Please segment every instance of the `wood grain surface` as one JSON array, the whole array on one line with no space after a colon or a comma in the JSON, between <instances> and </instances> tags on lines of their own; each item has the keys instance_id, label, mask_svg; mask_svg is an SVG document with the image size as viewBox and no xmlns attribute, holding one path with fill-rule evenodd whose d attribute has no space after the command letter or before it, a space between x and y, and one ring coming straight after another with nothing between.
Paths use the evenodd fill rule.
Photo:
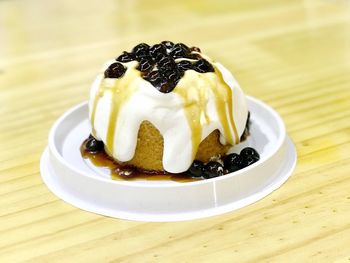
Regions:
<instances>
[{"instance_id":1,"label":"wood grain surface","mask_svg":"<svg viewBox=\"0 0 350 263\"><path fill-rule=\"evenodd\" d=\"M270 0L224 1L67 1L13 0L0 2L0 262L250 262L350 262L350 0L293 1ZM232 70L247 94L259 98L275 108L282 116L298 151L297 167L291 178L279 189L259 202L234 212L201 220L171 223L146 223L121 220L101 216L80 210L62 201L52 194L42 182L39 171L39 159L47 143L48 131L55 120L67 109L80 102L87 100L89 87L101 63L140 42L154 43L166 39L196 45Z\"/></svg>"}]
</instances>

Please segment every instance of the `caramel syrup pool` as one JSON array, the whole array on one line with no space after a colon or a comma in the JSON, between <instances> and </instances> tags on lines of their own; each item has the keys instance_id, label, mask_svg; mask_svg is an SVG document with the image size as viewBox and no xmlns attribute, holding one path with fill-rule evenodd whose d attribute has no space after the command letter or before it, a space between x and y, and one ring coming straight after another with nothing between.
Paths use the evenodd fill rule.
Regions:
<instances>
[{"instance_id":1,"label":"caramel syrup pool","mask_svg":"<svg viewBox=\"0 0 350 263\"><path fill-rule=\"evenodd\" d=\"M108 168L110 172L111 179L116 180L154 180L168 180L179 182L191 182L195 181L202 180L202 178L194 178L184 173L178 174L174 174L165 172L153 171L143 171L131 166L124 166L114 161L104 150L94 153L89 152L86 148L86 143L88 139L86 139L82 144L80 148L81 155L85 159L89 159L91 163L97 167L101 167Z\"/></svg>"}]
</instances>

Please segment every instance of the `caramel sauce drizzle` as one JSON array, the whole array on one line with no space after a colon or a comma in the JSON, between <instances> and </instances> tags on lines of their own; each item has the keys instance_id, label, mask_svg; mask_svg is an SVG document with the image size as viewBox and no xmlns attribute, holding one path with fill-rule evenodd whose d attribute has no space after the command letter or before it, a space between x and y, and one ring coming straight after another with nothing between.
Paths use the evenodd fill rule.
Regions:
<instances>
[{"instance_id":1,"label":"caramel sauce drizzle","mask_svg":"<svg viewBox=\"0 0 350 263\"><path fill-rule=\"evenodd\" d=\"M226 108L224 109L223 105L225 105L225 103L220 107L220 104L217 103L217 108L219 107L221 108L220 115L221 122L225 124L225 133L228 134L226 133L232 134L228 131L231 129L227 126L231 126L233 130L235 138L235 142L238 143L239 141L239 137L238 133L233 116L233 92L232 90L224 80L221 71L217 70L217 68L213 65L215 69L215 71L217 75L220 79L220 84L224 87L226 92L226 96L224 100L224 102L227 102L227 110L229 115L229 119L230 125L229 125L228 121L223 121L224 118L225 120L227 115L226 112ZM231 146L235 143L230 142ZM218 99L218 96L215 97Z\"/></svg>"},{"instance_id":2,"label":"caramel sauce drizzle","mask_svg":"<svg viewBox=\"0 0 350 263\"><path fill-rule=\"evenodd\" d=\"M137 88L137 85L131 84L136 80L141 78L140 75L141 73L137 70L130 66L123 77L119 79L103 79L100 84L98 92L94 99L92 111L91 121L92 125L92 132L95 136L95 129L94 124L96 112L97 105L100 98L107 92L111 92L110 112L107 131L106 142L106 151L112 155L115 153L114 144L115 133L117 126L118 116L121 109L124 103L130 98Z\"/></svg>"},{"instance_id":3,"label":"caramel sauce drizzle","mask_svg":"<svg viewBox=\"0 0 350 263\"><path fill-rule=\"evenodd\" d=\"M128 68L124 76L120 79L116 79L113 86L111 88L112 95L111 104L111 110L109 120L109 124L107 132L107 137L106 142L107 150L113 155L115 150L114 145L115 132L117 124L118 119L118 115L122 106L132 95L138 87L135 85L131 85L134 81L141 78L141 72L132 68Z\"/></svg>"},{"instance_id":4,"label":"caramel sauce drizzle","mask_svg":"<svg viewBox=\"0 0 350 263\"><path fill-rule=\"evenodd\" d=\"M224 131L224 135L228 143L232 145L239 142L239 138L236 126L233 117L232 107L233 105L231 88L225 82L220 71L216 69L214 65L216 76L218 76L220 81L219 83L209 75L203 74L198 75L199 78L205 78L206 86L191 85L190 81L187 82L185 86L183 82L172 91L180 95L184 102L184 106L185 114L192 131L192 157L195 158L197 152L202 139L202 129L201 116L205 116L205 122L209 123L210 121L207 108L208 100L208 88L214 94L217 113ZM231 131L231 127L235 137L233 138Z\"/></svg>"},{"instance_id":5,"label":"caramel sauce drizzle","mask_svg":"<svg viewBox=\"0 0 350 263\"><path fill-rule=\"evenodd\" d=\"M194 159L196 155L199 146L201 142L202 133L201 116L204 112L207 123L210 121L206 111L206 104L208 99L206 95L203 90L197 90L189 88L188 90L186 86L177 86L173 91L180 95L183 99L184 103L184 108L186 117L192 132L192 159ZM193 95L199 97L199 104L192 99Z\"/></svg>"}]
</instances>

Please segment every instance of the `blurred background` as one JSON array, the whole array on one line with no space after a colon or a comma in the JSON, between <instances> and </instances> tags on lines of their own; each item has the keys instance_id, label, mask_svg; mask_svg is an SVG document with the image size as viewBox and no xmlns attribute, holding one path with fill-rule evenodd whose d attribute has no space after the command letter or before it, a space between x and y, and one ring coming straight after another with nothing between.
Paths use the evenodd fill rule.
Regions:
<instances>
[{"instance_id":1,"label":"blurred background","mask_svg":"<svg viewBox=\"0 0 350 263\"><path fill-rule=\"evenodd\" d=\"M349 78L350 44L350 1L319 1L309 0L299 1L267 0L231 1L227 0L185 1L161 1L157 0L141 1L72 1L64 0L50 1L28 0L0 1L0 99L1 115L4 122L8 121L6 114L10 112L15 113L27 128L32 125L46 125L37 139L45 138L47 130L52 122L62 111L79 102L87 100L90 85L100 67L106 60L116 57L124 50L131 50L136 43L145 42L150 44L165 40L169 40L199 47L210 56L222 63L231 70L247 94L255 96L271 104L283 115L288 111L289 117L285 121L292 126L297 119L306 118L298 125L303 125L320 112L311 112L301 116L300 112L310 108L313 102L316 106L320 101L306 100L322 90L329 93L333 99L342 99L344 94L336 93L344 87L329 90L331 83L346 83ZM292 97L301 90L306 94L304 98ZM32 114L36 109L40 109L34 120Z\"/></svg>"},{"instance_id":2,"label":"blurred background","mask_svg":"<svg viewBox=\"0 0 350 263\"><path fill-rule=\"evenodd\" d=\"M5 238L0 239L0 262L11 262L32 258L34 262L50 262L54 259L71 262L84 255L87 262L101 262L101 258L127 260L130 255L137 263L145 255L151 263L157 255L182 263L192 256L201 256L201 262L215 262L221 257L231 258L227 262L280 262L349 262L349 244L350 98L350 0L248 0L244 1L216 0L191 1L187 0L166 1L156 0L139 1L133 0L48 1L38 0L0 0L0 232ZM91 83L103 63L141 42L152 44L164 39L200 47L202 51L231 70L245 92L273 106L282 117L298 152L298 164L295 172L284 187L257 203L233 213L200 221L159 225L120 221L91 214L74 208L57 199L42 183L39 170L40 157L47 143L48 132L54 121L65 111L74 105L87 100Z\"/></svg>"},{"instance_id":3,"label":"blurred background","mask_svg":"<svg viewBox=\"0 0 350 263\"><path fill-rule=\"evenodd\" d=\"M350 1L315 1L311 0L297 1L270 0L264 1L253 0L247 1L166 1L100 1L94 0L86 2L62 0L57 1L15 0L11 1L0 1L0 31L1 83L11 81L11 86L23 85L29 80L33 85L37 78L44 86L44 80L58 84L60 88L53 92L57 92L74 87L75 92L66 93L75 97L65 99L86 99L86 95L78 96L87 88L103 61L116 56L124 50L129 50L139 42L154 43L167 39L201 47L205 52L231 69L248 93L253 93L257 96L264 96L267 90L296 88L287 83L288 78L303 79L304 83L312 78L310 74L316 74L315 69L324 71L324 78L329 78L335 65L346 65L350 58L349 52ZM44 91L43 87L36 89Z\"/></svg>"}]
</instances>

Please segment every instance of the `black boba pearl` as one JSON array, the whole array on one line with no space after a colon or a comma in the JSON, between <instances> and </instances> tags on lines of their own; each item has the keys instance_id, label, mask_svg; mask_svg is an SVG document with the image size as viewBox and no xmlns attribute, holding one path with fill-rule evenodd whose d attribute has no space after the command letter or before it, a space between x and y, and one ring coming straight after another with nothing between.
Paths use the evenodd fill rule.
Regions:
<instances>
[{"instance_id":1,"label":"black boba pearl","mask_svg":"<svg viewBox=\"0 0 350 263\"><path fill-rule=\"evenodd\" d=\"M166 70L168 71L164 71L162 74L165 79L170 81L171 82L177 83L179 81L180 77L179 72L176 70Z\"/></svg>"},{"instance_id":2,"label":"black boba pearl","mask_svg":"<svg viewBox=\"0 0 350 263\"><path fill-rule=\"evenodd\" d=\"M173 58L167 56L163 56L158 62L158 65L161 67L163 67L169 64L173 64L175 63L174 59L171 59Z\"/></svg>"},{"instance_id":3,"label":"black boba pearl","mask_svg":"<svg viewBox=\"0 0 350 263\"><path fill-rule=\"evenodd\" d=\"M153 71L149 72L145 78L147 80L154 86L157 86L161 84L162 80L162 78L160 74L159 75L159 71Z\"/></svg>"},{"instance_id":4,"label":"black boba pearl","mask_svg":"<svg viewBox=\"0 0 350 263\"><path fill-rule=\"evenodd\" d=\"M160 75L158 71L152 71L147 75L147 79L151 81L155 81L156 79L160 78Z\"/></svg>"},{"instance_id":5,"label":"black boba pearl","mask_svg":"<svg viewBox=\"0 0 350 263\"><path fill-rule=\"evenodd\" d=\"M148 55L142 56L136 59L138 62L141 62L141 60L147 60L153 65L154 64L153 60L151 56L147 54Z\"/></svg>"},{"instance_id":6,"label":"black boba pearl","mask_svg":"<svg viewBox=\"0 0 350 263\"><path fill-rule=\"evenodd\" d=\"M208 61L204 59L201 59L197 61L194 65L194 70L200 73L213 72L214 72L214 68L213 67Z\"/></svg>"},{"instance_id":7,"label":"black boba pearl","mask_svg":"<svg viewBox=\"0 0 350 263\"><path fill-rule=\"evenodd\" d=\"M204 173L203 177L207 179L216 177L221 176L224 174L224 170L223 166L219 163L214 161L211 161L207 163L204 168Z\"/></svg>"},{"instance_id":8,"label":"black boba pearl","mask_svg":"<svg viewBox=\"0 0 350 263\"><path fill-rule=\"evenodd\" d=\"M174 60L175 59L173 59L169 57L163 57L162 59L158 61L158 64L159 70L163 71L172 70L176 68L176 64Z\"/></svg>"},{"instance_id":9,"label":"black boba pearl","mask_svg":"<svg viewBox=\"0 0 350 263\"><path fill-rule=\"evenodd\" d=\"M135 58L134 54L126 52L125 50L116 60L120 62L127 63L125 62L129 62L135 60Z\"/></svg>"},{"instance_id":10,"label":"black boba pearl","mask_svg":"<svg viewBox=\"0 0 350 263\"><path fill-rule=\"evenodd\" d=\"M242 159L242 163L244 166L245 167L249 166L254 163L258 161L257 159L251 156L249 156L247 157Z\"/></svg>"},{"instance_id":11,"label":"black boba pearl","mask_svg":"<svg viewBox=\"0 0 350 263\"><path fill-rule=\"evenodd\" d=\"M165 55L167 54L166 47L162 44L157 44L153 45L149 50L149 53L152 58L156 60L159 56Z\"/></svg>"},{"instance_id":12,"label":"black boba pearl","mask_svg":"<svg viewBox=\"0 0 350 263\"><path fill-rule=\"evenodd\" d=\"M196 47L191 47L190 50L192 52L199 52L200 53L201 52L200 48Z\"/></svg>"},{"instance_id":13,"label":"black boba pearl","mask_svg":"<svg viewBox=\"0 0 350 263\"><path fill-rule=\"evenodd\" d=\"M131 59L129 55L135 60L139 62L137 69L141 71L141 77L150 83L161 92L166 93L170 92L174 89L186 70L193 69L197 70L199 72L209 72L213 68L208 61L206 65L199 53L200 49L196 47L189 48L189 47L182 43L175 44L170 41L163 41L150 47L150 46L144 43L139 44L133 48L131 53L124 52L122 58L126 57L127 59ZM190 61L181 61L177 63L174 61L178 58L188 58L198 60L195 67L194 63ZM151 70L155 67L158 70Z\"/></svg>"},{"instance_id":14,"label":"black boba pearl","mask_svg":"<svg viewBox=\"0 0 350 263\"><path fill-rule=\"evenodd\" d=\"M162 41L161 44L163 44L167 49L171 49L174 45L174 43L170 41Z\"/></svg>"},{"instance_id":15,"label":"black boba pearl","mask_svg":"<svg viewBox=\"0 0 350 263\"><path fill-rule=\"evenodd\" d=\"M138 68L141 72L145 72L151 70L153 66L150 60L146 59L147 58L142 58L139 64Z\"/></svg>"},{"instance_id":16,"label":"black boba pearl","mask_svg":"<svg viewBox=\"0 0 350 263\"><path fill-rule=\"evenodd\" d=\"M185 51L186 52L190 52L190 48L186 45L182 43L178 43L176 44L175 44L173 48L175 48L179 47Z\"/></svg>"},{"instance_id":17,"label":"black boba pearl","mask_svg":"<svg viewBox=\"0 0 350 263\"><path fill-rule=\"evenodd\" d=\"M178 68L177 73L179 77L179 80L183 77L184 73L184 71L183 70L179 70Z\"/></svg>"},{"instance_id":18,"label":"black boba pearl","mask_svg":"<svg viewBox=\"0 0 350 263\"><path fill-rule=\"evenodd\" d=\"M174 59L179 58L186 58L190 56L191 52L189 48L184 44L180 43L178 43L174 45L170 52L170 57L171 55Z\"/></svg>"},{"instance_id":19,"label":"black boba pearl","mask_svg":"<svg viewBox=\"0 0 350 263\"><path fill-rule=\"evenodd\" d=\"M119 78L123 76L126 70L126 66L125 68L121 63L117 62L116 63L112 63L105 71L104 74L105 78Z\"/></svg>"},{"instance_id":20,"label":"black boba pearl","mask_svg":"<svg viewBox=\"0 0 350 263\"><path fill-rule=\"evenodd\" d=\"M196 160L192 163L192 164L188 170L189 174L194 177L201 177L203 174L204 166L203 162Z\"/></svg>"},{"instance_id":21,"label":"black boba pearl","mask_svg":"<svg viewBox=\"0 0 350 263\"><path fill-rule=\"evenodd\" d=\"M148 51L150 47L148 44L144 43L141 43L137 45L132 49L132 53L136 54L141 51Z\"/></svg>"},{"instance_id":22,"label":"black boba pearl","mask_svg":"<svg viewBox=\"0 0 350 263\"><path fill-rule=\"evenodd\" d=\"M224 168L229 172L233 172L239 170L244 167L244 164L242 162L242 158L239 154L233 153L232 153L228 155L224 158Z\"/></svg>"},{"instance_id":23,"label":"black boba pearl","mask_svg":"<svg viewBox=\"0 0 350 263\"><path fill-rule=\"evenodd\" d=\"M191 53L187 55L186 58L193 59L194 60L198 60L202 59L202 56L200 54L196 53Z\"/></svg>"},{"instance_id":24,"label":"black boba pearl","mask_svg":"<svg viewBox=\"0 0 350 263\"><path fill-rule=\"evenodd\" d=\"M158 87L157 85L157 88L160 92L164 93L168 93L172 91L175 88L176 84L172 82L168 81L163 81Z\"/></svg>"},{"instance_id":25,"label":"black boba pearl","mask_svg":"<svg viewBox=\"0 0 350 263\"><path fill-rule=\"evenodd\" d=\"M247 148L242 149L240 153L240 156L244 159L245 159L249 157L251 157L251 158L256 160L256 161L260 159L260 157L258 153L254 148L250 147L245 147Z\"/></svg>"},{"instance_id":26,"label":"black boba pearl","mask_svg":"<svg viewBox=\"0 0 350 263\"><path fill-rule=\"evenodd\" d=\"M177 47L173 46L175 47L171 50L170 55L171 56L176 59L177 58L184 58L188 56L189 54L189 53L185 51L185 50L178 46Z\"/></svg>"},{"instance_id":27,"label":"black boba pearl","mask_svg":"<svg viewBox=\"0 0 350 263\"><path fill-rule=\"evenodd\" d=\"M102 151L104 149L104 145L102 141L99 141L97 140L93 137L91 137L90 136L85 145L87 151L91 153L96 153Z\"/></svg>"},{"instance_id":28,"label":"black boba pearl","mask_svg":"<svg viewBox=\"0 0 350 263\"><path fill-rule=\"evenodd\" d=\"M183 71L189 70L193 68L193 66L191 62L187 60L183 60L178 63L177 64L178 69L182 70Z\"/></svg>"},{"instance_id":29,"label":"black boba pearl","mask_svg":"<svg viewBox=\"0 0 350 263\"><path fill-rule=\"evenodd\" d=\"M132 49L132 53L135 55L136 59L140 59L141 58L149 55L149 45L148 45L144 43L141 43L137 45Z\"/></svg>"},{"instance_id":30,"label":"black boba pearl","mask_svg":"<svg viewBox=\"0 0 350 263\"><path fill-rule=\"evenodd\" d=\"M166 54L160 53L158 53L155 55L156 56L151 58L157 63L166 57L168 57L168 55Z\"/></svg>"}]
</instances>

